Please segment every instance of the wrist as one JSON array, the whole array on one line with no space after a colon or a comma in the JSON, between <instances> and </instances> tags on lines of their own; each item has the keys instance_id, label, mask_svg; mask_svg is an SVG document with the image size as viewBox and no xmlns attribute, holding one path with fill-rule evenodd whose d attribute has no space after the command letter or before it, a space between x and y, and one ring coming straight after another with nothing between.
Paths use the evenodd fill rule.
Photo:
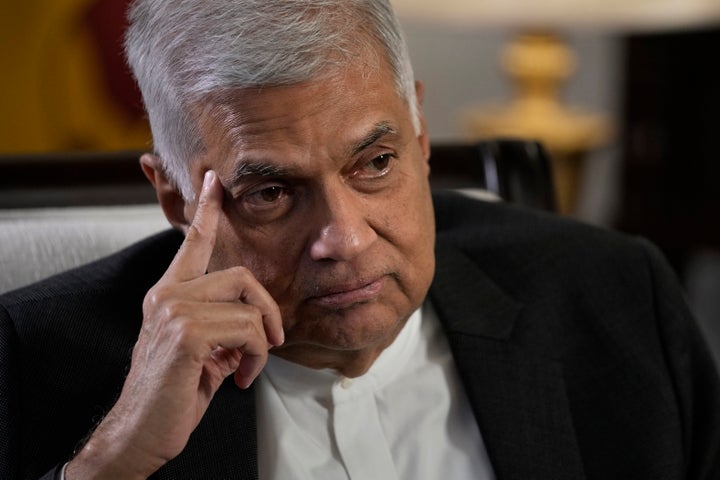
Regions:
<instances>
[{"instance_id":1,"label":"wrist","mask_svg":"<svg viewBox=\"0 0 720 480\"><path fill-rule=\"evenodd\" d=\"M102 451L94 446L90 441L65 467L63 480L83 480L87 479L100 480L120 479L135 480L146 479L148 475L144 475L137 471L131 462L126 460L121 456L114 455L106 450Z\"/></svg>"},{"instance_id":2,"label":"wrist","mask_svg":"<svg viewBox=\"0 0 720 480\"><path fill-rule=\"evenodd\" d=\"M65 480L93 479L98 480L109 479L122 479L133 480L146 479L162 465L153 463L141 449L135 447L133 443L119 433L113 434L106 419L96 430L65 468Z\"/></svg>"}]
</instances>

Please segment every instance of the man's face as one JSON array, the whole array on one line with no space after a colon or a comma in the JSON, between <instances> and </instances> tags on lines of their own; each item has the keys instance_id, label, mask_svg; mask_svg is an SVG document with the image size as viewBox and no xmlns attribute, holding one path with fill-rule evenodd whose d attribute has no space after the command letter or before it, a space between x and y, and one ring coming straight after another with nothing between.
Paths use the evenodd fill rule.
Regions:
<instances>
[{"instance_id":1,"label":"man's face","mask_svg":"<svg viewBox=\"0 0 720 480\"><path fill-rule=\"evenodd\" d=\"M308 366L337 368L347 374L361 374L398 333L410 314L422 303L434 273L434 219L428 180L429 148L425 131L415 133L407 105L400 97L386 68L373 69L352 67L325 78L293 86L234 91L222 104L206 109L201 118L202 136L208 151L191 166L194 189L199 191L204 171L215 169L227 193L210 271L238 265L248 267L278 303L282 314L287 343L273 353ZM195 203L186 204L187 217L192 219Z\"/></svg>"}]
</instances>

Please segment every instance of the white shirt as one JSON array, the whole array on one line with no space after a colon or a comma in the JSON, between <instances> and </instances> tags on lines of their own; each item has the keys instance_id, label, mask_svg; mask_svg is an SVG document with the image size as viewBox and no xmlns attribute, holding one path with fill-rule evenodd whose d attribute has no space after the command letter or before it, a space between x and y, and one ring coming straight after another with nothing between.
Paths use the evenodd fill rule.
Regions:
<instances>
[{"instance_id":1,"label":"white shirt","mask_svg":"<svg viewBox=\"0 0 720 480\"><path fill-rule=\"evenodd\" d=\"M260 479L335 479L368 480L466 478L492 480L494 476L481 435L458 377L449 347L429 303L412 315L395 341L378 358L366 374L352 379L343 377L330 370L314 370L271 356L257 384L258 459Z\"/></svg>"}]
</instances>

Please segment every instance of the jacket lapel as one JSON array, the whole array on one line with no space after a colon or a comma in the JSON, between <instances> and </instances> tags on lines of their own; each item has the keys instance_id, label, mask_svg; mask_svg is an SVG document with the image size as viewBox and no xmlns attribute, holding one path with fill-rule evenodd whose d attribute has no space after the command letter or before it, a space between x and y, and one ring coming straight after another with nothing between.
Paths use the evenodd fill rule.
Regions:
<instances>
[{"instance_id":1,"label":"jacket lapel","mask_svg":"<svg viewBox=\"0 0 720 480\"><path fill-rule=\"evenodd\" d=\"M175 479L179 478L253 480L258 479L255 406L254 399L254 387L244 390L237 388L231 375L223 384L214 397L200 424L192 434L186 447L180 455L161 468L152 478L159 479Z\"/></svg>"},{"instance_id":2,"label":"jacket lapel","mask_svg":"<svg viewBox=\"0 0 720 480\"><path fill-rule=\"evenodd\" d=\"M471 259L439 235L436 247L436 273L430 292L431 300L445 329L461 377L498 479L550 478L575 480L584 478L582 462L575 436L561 366L556 360L544 357L513 341L528 313L483 273Z\"/></svg>"}]
</instances>

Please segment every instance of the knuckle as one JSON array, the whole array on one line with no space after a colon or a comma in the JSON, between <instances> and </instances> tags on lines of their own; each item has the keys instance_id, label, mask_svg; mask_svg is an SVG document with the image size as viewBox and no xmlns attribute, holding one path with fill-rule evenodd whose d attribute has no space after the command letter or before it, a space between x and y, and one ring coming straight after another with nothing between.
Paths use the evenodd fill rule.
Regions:
<instances>
[{"instance_id":1,"label":"knuckle","mask_svg":"<svg viewBox=\"0 0 720 480\"><path fill-rule=\"evenodd\" d=\"M183 323L187 317L185 313L189 311L189 306L187 302L179 300L172 300L164 303L161 309L161 317L167 321L175 321L175 323Z\"/></svg>"},{"instance_id":2,"label":"knuckle","mask_svg":"<svg viewBox=\"0 0 720 480\"><path fill-rule=\"evenodd\" d=\"M147 293L144 299L143 305L145 311L153 311L158 309L163 304L164 300L167 296L167 287L161 284L157 284L150 289Z\"/></svg>"},{"instance_id":3,"label":"knuckle","mask_svg":"<svg viewBox=\"0 0 720 480\"><path fill-rule=\"evenodd\" d=\"M171 287L164 285L156 285L149 290L145 297L143 304L143 310L146 317L151 317L166 322L172 319L183 317L188 310L189 306L187 302L177 298L174 291Z\"/></svg>"},{"instance_id":4,"label":"knuckle","mask_svg":"<svg viewBox=\"0 0 720 480\"><path fill-rule=\"evenodd\" d=\"M168 324L168 336L174 339L174 343L180 346L192 346L196 345L198 336L201 332L201 330L196 322L192 321L192 319L184 316L173 317L173 321Z\"/></svg>"},{"instance_id":5,"label":"knuckle","mask_svg":"<svg viewBox=\"0 0 720 480\"><path fill-rule=\"evenodd\" d=\"M156 331L160 337L170 344L175 345L180 351L193 350L202 332L202 328L200 322L190 314L189 316L186 305L181 304L184 302L172 302L164 307L163 311L159 318L160 322L156 327Z\"/></svg>"},{"instance_id":6,"label":"knuckle","mask_svg":"<svg viewBox=\"0 0 720 480\"><path fill-rule=\"evenodd\" d=\"M154 286L147 292L145 296L143 302L143 306L147 307L159 304L158 286Z\"/></svg>"},{"instance_id":7,"label":"knuckle","mask_svg":"<svg viewBox=\"0 0 720 480\"><path fill-rule=\"evenodd\" d=\"M261 309L253 305L249 305L250 315L250 322L248 322L248 327L253 329L255 333L259 335L265 340L266 335L263 320L263 314Z\"/></svg>"},{"instance_id":8,"label":"knuckle","mask_svg":"<svg viewBox=\"0 0 720 480\"><path fill-rule=\"evenodd\" d=\"M262 352L267 342L265 333L263 328L254 322L245 322L242 326L242 330L245 341L245 348L253 351Z\"/></svg>"},{"instance_id":9,"label":"knuckle","mask_svg":"<svg viewBox=\"0 0 720 480\"><path fill-rule=\"evenodd\" d=\"M188 228L185 241L190 244L198 243L201 242L214 241L215 237L215 231L210 228L205 228L205 226L202 222L197 220L197 213L195 219Z\"/></svg>"},{"instance_id":10,"label":"knuckle","mask_svg":"<svg viewBox=\"0 0 720 480\"><path fill-rule=\"evenodd\" d=\"M252 324L256 326L262 323L262 312L260 308L254 305L250 304L245 304L245 309L247 318Z\"/></svg>"},{"instance_id":11,"label":"knuckle","mask_svg":"<svg viewBox=\"0 0 720 480\"><path fill-rule=\"evenodd\" d=\"M234 266L229 269L232 276L237 279L242 281L246 281L252 279L254 280L254 276L248 268L244 266Z\"/></svg>"},{"instance_id":12,"label":"knuckle","mask_svg":"<svg viewBox=\"0 0 720 480\"><path fill-rule=\"evenodd\" d=\"M262 326L262 315L260 309L254 305L242 304L238 306L237 314L233 316L234 327L238 333L242 333L243 336L249 339L257 336L259 332L264 332Z\"/></svg>"}]
</instances>

